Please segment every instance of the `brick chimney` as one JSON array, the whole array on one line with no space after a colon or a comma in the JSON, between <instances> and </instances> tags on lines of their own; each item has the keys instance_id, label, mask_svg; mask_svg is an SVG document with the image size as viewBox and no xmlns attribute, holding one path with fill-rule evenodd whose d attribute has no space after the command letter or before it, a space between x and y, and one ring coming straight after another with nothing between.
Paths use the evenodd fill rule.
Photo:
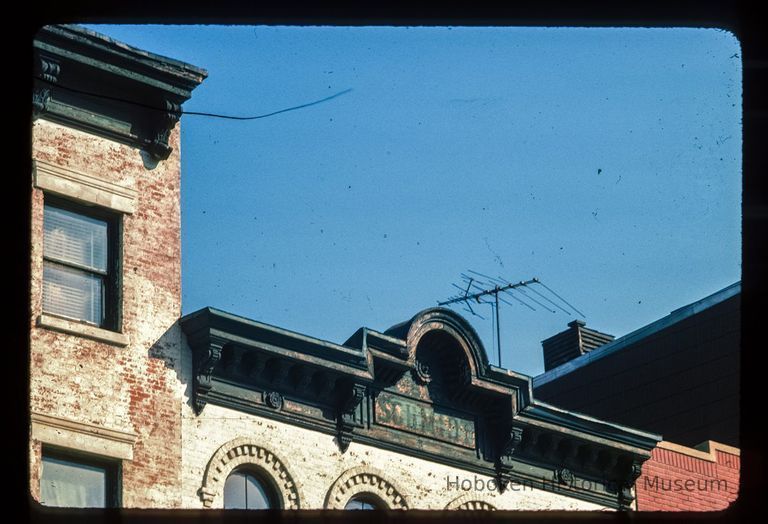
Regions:
<instances>
[{"instance_id":1,"label":"brick chimney","mask_svg":"<svg viewBox=\"0 0 768 524\"><path fill-rule=\"evenodd\" d=\"M568 329L547 339L542 342L544 357L545 371L552 369L605 344L614 340L614 336L596 331L585 327L586 323L580 319L568 323Z\"/></svg>"}]
</instances>

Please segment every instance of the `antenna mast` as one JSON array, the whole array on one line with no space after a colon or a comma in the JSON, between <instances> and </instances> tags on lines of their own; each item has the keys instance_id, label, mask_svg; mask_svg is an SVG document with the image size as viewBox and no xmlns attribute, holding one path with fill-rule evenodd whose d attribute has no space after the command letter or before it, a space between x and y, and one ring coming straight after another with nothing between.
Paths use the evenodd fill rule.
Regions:
<instances>
[{"instance_id":1,"label":"antenna mast","mask_svg":"<svg viewBox=\"0 0 768 524\"><path fill-rule=\"evenodd\" d=\"M531 286L533 284L538 284L576 313L583 317L585 316L559 295L535 277L528 280L512 283L500 277L494 278L472 270L468 270L474 277L461 272L462 278L466 284L465 288L452 283L461 293L438 302L438 306L445 306L463 302L466 311L484 320L486 319L474 311L471 303L488 304L494 309L495 319L495 330L499 367L501 367L501 349L499 301L511 305L515 305L499 296L503 293L535 312L535 307L529 304L524 298L553 313L557 312L526 293L526 288L567 314L571 314L560 305ZM493 295L493 301L482 300ZM513 290L520 294L520 297L512 293Z\"/></svg>"}]
</instances>

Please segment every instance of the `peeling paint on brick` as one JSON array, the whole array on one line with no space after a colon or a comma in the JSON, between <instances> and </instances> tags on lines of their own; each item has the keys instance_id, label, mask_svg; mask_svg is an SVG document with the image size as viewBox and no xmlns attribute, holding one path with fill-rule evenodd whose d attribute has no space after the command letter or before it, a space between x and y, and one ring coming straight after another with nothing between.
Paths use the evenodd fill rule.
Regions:
<instances>
[{"instance_id":1,"label":"peeling paint on brick","mask_svg":"<svg viewBox=\"0 0 768 524\"><path fill-rule=\"evenodd\" d=\"M180 204L179 127L174 128L170 140L174 153L152 170L145 169L139 150L92 135L39 119L33 127L33 157L62 167L93 175L138 191L137 213L123 218L123 332L130 336L130 346L121 347L37 327L36 320L41 311L43 194L38 188L32 191L31 369L30 399L32 411L139 434L132 460L123 463L123 505L127 507L178 507L181 502L179 465L181 461L181 398L175 366L180 360L180 333L176 324L180 314ZM31 446L31 494L38 497L40 443L32 441Z\"/></svg>"}]
</instances>

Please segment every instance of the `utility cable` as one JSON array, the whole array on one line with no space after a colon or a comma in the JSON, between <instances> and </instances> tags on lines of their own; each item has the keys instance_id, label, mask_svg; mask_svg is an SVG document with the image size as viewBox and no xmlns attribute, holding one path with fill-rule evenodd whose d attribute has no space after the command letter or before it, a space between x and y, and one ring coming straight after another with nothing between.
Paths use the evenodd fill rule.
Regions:
<instances>
[{"instance_id":1,"label":"utility cable","mask_svg":"<svg viewBox=\"0 0 768 524\"><path fill-rule=\"evenodd\" d=\"M58 83L51 82L39 77L33 77L44 83L75 93L107 100L115 101L132 105L155 111L179 115L204 116L209 117L243 121L260 119L291 111L293 111L326 102L348 93L354 89L349 88L324 98L307 103L279 110L264 114L252 116L240 116L226 115L204 112L177 110L157 107L151 105L125 99L72 88Z\"/></svg>"}]
</instances>

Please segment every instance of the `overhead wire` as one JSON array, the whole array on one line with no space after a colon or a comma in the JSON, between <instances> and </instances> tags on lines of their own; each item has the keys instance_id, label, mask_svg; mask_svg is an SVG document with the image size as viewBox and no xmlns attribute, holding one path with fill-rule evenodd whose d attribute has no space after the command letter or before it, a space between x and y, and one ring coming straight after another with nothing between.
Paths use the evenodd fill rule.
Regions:
<instances>
[{"instance_id":1,"label":"overhead wire","mask_svg":"<svg viewBox=\"0 0 768 524\"><path fill-rule=\"evenodd\" d=\"M120 102L155 111L175 114L180 116L185 115L210 117L215 118L244 121L260 119L320 104L341 96L352 91L351 87L324 98L307 103L253 116L238 116L196 111L188 111L163 108L143 103L122 98L77 89L58 83L52 82L40 77L33 77L44 83L72 92L102 99Z\"/></svg>"}]
</instances>

